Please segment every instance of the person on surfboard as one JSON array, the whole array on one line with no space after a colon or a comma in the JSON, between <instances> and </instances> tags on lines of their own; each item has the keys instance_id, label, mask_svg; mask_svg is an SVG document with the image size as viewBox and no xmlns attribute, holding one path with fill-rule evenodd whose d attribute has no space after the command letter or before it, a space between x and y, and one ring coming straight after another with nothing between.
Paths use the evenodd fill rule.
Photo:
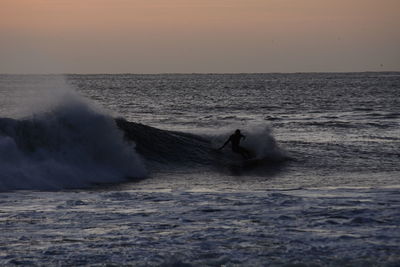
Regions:
<instances>
[{"instance_id":1,"label":"person on surfboard","mask_svg":"<svg viewBox=\"0 0 400 267\"><path fill-rule=\"evenodd\" d=\"M240 146L240 142L243 137L243 141L246 137L243 135L242 135L239 129L237 129L234 134L232 134L229 138L224 144L222 144L224 145L217 150L222 150L230 141L232 145L232 150L233 152L241 154L243 157L243 158L247 159L251 158L251 156L248 150Z\"/></svg>"}]
</instances>

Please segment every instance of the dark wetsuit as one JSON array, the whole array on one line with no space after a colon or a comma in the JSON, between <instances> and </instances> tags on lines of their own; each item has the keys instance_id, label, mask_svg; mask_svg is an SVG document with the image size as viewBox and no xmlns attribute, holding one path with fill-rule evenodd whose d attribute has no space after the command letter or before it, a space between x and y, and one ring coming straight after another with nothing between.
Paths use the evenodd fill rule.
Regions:
<instances>
[{"instance_id":1,"label":"dark wetsuit","mask_svg":"<svg viewBox=\"0 0 400 267\"><path fill-rule=\"evenodd\" d=\"M249 151L242 147L240 145L241 138L245 139L245 136L241 134L239 133L232 134L229 138L220 149L224 148L230 141L232 145L232 150L233 152L241 154L244 158L249 158L251 157Z\"/></svg>"},{"instance_id":2,"label":"dark wetsuit","mask_svg":"<svg viewBox=\"0 0 400 267\"><path fill-rule=\"evenodd\" d=\"M242 148L239 146L241 139L241 138L245 138L245 136L241 134L232 134L229 139L232 145L232 151L240 153Z\"/></svg>"}]
</instances>

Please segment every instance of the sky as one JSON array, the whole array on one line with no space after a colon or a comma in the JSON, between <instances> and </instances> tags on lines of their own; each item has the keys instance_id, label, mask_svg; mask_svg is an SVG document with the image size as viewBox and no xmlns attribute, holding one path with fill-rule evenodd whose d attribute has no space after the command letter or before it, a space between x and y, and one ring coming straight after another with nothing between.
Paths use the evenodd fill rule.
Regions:
<instances>
[{"instance_id":1,"label":"sky","mask_svg":"<svg viewBox=\"0 0 400 267\"><path fill-rule=\"evenodd\" d=\"M396 71L400 71L400 0L394 0L0 0L0 73L215 73L297 72Z\"/></svg>"}]
</instances>

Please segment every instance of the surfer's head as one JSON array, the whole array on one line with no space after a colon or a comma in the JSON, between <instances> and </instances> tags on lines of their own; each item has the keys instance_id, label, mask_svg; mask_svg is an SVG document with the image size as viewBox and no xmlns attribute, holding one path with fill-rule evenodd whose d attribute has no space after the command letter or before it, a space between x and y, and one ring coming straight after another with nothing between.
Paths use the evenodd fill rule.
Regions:
<instances>
[{"instance_id":1,"label":"surfer's head","mask_svg":"<svg viewBox=\"0 0 400 267\"><path fill-rule=\"evenodd\" d=\"M240 134L241 133L239 129L238 128L235 132L235 134Z\"/></svg>"}]
</instances>

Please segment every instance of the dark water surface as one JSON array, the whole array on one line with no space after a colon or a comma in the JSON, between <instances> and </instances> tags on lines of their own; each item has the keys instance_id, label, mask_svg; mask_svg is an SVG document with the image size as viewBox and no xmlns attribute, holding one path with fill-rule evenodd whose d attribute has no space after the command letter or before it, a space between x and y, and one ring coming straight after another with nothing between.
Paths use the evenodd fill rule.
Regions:
<instances>
[{"instance_id":1,"label":"dark water surface","mask_svg":"<svg viewBox=\"0 0 400 267\"><path fill-rule=\"evenodd\" d=\"M303 264L309 266L398 266L400 262L400 72L386 73L229 74L99 75L34 76L0 75L0 265L71 265L200 266L285 266L289 264ZM257 161L248 163L227 148L220 152L215 151L237 127L247 136L242 145L256 153Z\"/></svg>"},{"instance_id":2,"label":"dark water surface","mask_svg":"<svg viewBox=\"0 0 400 267\"><path fill-rule=\"evenodd\" d=\"M399 185L400 133L400 73L346 73L322 74L255 74L219 75L215 74L195 75L78 75L68 76L68 80L83 94L107 107L128 120L164 129L191 132L213 137L222 135L226 136L236 128L263 139L262 131L264 126L269 126L278 142L296 161L290 164L286 173L290 173L286 180L274 182L273 186L292 187L317 186L362 186ZM293 184L293 177L302 177ZM263 140L257 140L258 144L262 144Z\"/></svg>"}]
</instances>

